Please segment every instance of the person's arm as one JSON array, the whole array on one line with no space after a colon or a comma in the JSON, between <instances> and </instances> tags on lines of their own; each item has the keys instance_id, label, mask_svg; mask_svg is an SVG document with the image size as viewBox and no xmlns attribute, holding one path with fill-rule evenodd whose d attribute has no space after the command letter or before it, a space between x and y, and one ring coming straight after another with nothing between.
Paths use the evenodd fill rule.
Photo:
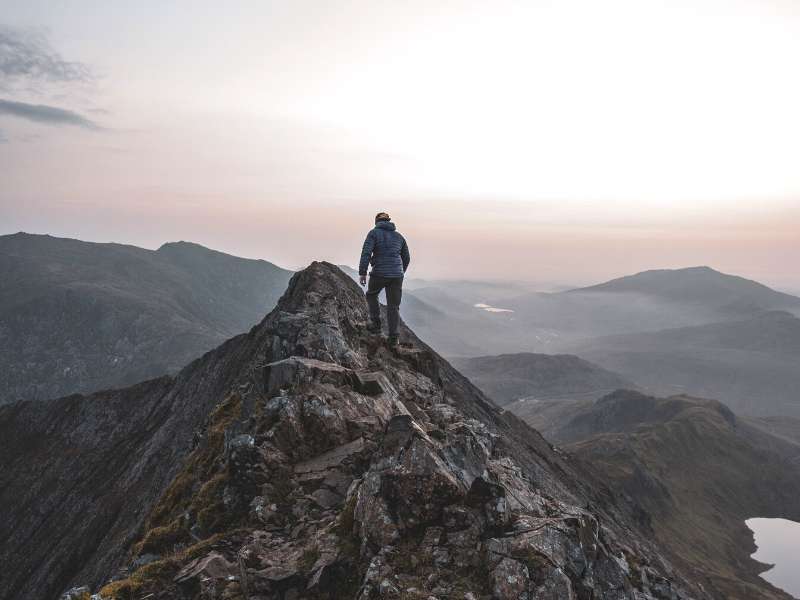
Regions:
<instances>
[{"instance_id":1,"label":"person's arm","mask_svg":"<svg viewBox=\"0 0 800 600\"><path fill-rule=\"evenodd\" d=\"M359 266L360 285L364 285L366 281L366 277L370 259L375 246L375 238L372 230L367 235L362 247L362 249Z\"/></svg>"},{"instance_id":2,"label":"person's arm","mask_svg":"<svg viewBox=\"0 0 800 600\"><path fill-rule=\"evenodd\" d=\"M403 243L401 249L401 257L403 265L403 270L405 273L410 263L410 254L409 249L407 243L405 239L403 239Z\"/></svg>"}]
</instances>

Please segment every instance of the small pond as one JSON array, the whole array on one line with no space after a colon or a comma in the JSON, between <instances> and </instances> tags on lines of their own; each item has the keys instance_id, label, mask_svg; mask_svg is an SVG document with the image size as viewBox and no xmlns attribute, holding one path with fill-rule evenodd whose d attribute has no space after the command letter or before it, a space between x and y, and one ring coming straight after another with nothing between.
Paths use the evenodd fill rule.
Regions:
<instances>
[{"instance_id":1,"label":"small pond","mask_svg":"<svg viewBox=\"0 0 800 600\"><path fill-rule=\"evenodd\" d=\"M476 308L492 313L512 313L515 312L511 309L493 307L493 306L483 303L477 303L479 304L474 304L474 308Z\"/></svg>"},{"instance_id":2,"label":"small pond","mask_svg":"<svg viewBox=\"0 0 800 600\"><path fill-rule=\"evenodd\" d=\"M800 599L800 523L795 522L784 519L760 518L753 518L746 521L747 526L754 532L755 542L758 548L752 557L761 562L776 565L771 569L765 572L760 576L775 586Z\"/></svg>"}]
</instances>

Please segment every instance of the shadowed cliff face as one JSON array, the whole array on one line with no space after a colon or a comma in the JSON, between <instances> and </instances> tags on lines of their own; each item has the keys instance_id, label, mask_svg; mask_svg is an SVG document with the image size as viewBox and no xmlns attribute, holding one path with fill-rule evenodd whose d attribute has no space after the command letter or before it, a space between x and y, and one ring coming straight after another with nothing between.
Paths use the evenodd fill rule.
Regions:
<instances>
[{"instance_id":1,"label":"shadowed cliff face","mask_svg":"<svg viewBox=\"0 0 800 600\"><path fill-rule=\"evenodd\" d=\"M363 331L368 317L361 290L334 265L316 263L294 276L275 310L248 333L232 339L170 378L162 378L120 391L63 398L45 404L23 403L0 409L0 560L4 566L0 599L53 599L69 587L84 584L105 598L291 599L296 598L600 598L675 599L707 596L670 567L647 538L647 524L630 516L634 509L557 453L533 430L500 409L405 328L403 346L393 349Z\"/></svg>"}]
</instances>

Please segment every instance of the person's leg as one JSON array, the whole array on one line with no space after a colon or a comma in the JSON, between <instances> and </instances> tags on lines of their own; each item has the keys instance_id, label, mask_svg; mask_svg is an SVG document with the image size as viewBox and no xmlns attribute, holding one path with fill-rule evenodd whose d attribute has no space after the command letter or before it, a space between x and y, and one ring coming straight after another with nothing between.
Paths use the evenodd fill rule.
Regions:
<instances>
[{"instance_id":1,"label":"person's leg","mask_svg":"<svg viewBox=\"0 0 800 600\"><path fill-rule=\"evenodd\" d=\"M380 333L381 323L380 309L378 297L385 284L384 278L374 275L370 275L366 293L366 299L369 310L371 322L370 329Z\"/></svg>"},{"instance_id":2,"label":"person's leg","mask_svg":"<svg viewBox=\"0 0 800 600\"><path fill-rule=\"evenodd\" d=\"M389 333L390 338L396 339L398 334L399 310L402 297L402 289L403 277L393 278L387 282L386 290L387 304L387 314Z\"/></svg>"}]
</instances>

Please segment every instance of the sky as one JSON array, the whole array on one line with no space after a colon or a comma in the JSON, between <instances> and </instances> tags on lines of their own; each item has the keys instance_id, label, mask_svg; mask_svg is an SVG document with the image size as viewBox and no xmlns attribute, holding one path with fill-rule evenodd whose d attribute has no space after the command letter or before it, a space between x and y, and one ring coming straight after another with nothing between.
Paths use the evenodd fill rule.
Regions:
<instances>
[{"instance_id":1,"label":"sky","mask_svg":"<svg viewBox=\"0 0 800 600\"><path fill-rule=\"evenodd\" d=\"M262 258L296 269L317 258L353 265L375 212L387 210L410 243L414 276L588 283L647 269L706 265L800 292L800 87L800 5L794 0L713 0L405 1L163 2L0 0L0 234L24 231L157 248L163 241L189 240L241 256Z\"/></svg>"}]
</instances>

